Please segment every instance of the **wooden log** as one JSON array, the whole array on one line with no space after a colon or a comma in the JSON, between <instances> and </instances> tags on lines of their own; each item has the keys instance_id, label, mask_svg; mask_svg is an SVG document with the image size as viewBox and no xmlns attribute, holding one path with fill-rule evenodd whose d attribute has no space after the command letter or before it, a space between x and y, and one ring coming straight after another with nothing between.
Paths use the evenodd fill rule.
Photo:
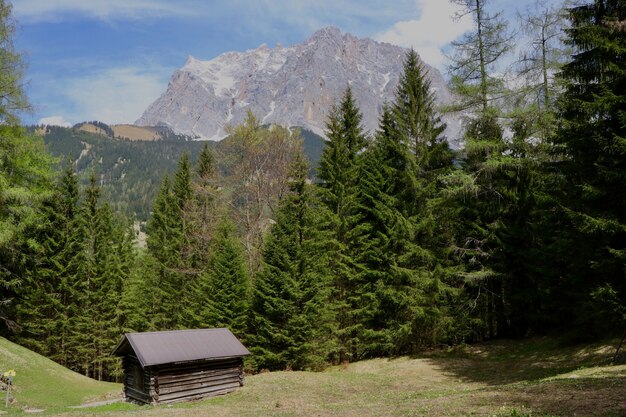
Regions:
<instances>
[{"instance_id":1,"label":"wooden log","mask_svg":"<svg viewBox=\"0 0 626 417\"><path fill-rule=\"evenodd\" d=\"M181 390L191 385L211 383L217 382L225 380L230 380L240 382L239 376L235 374L226 374L207 378L202 378L191 380L184 381L179 383L175 382L171 382L165 385L160 385L158 391L159 392L164 392L164 390L173 388L174 387L182 387Z\"/></svg>"},{"instance_id":2,"label":"wooden log","mask_svg":"<svg viewBox=\"0 0 626 417\"><path fill-rule=\"evenodd\" d=\"M134 400L143 402L148 404L152 401L151 400L150 396L143 392L141 392L131 387L126 386L128 387L125 387L125 394L127 398L131 398Z\"/></svg>"},{"instance_id":3,"label":"wooden log","mask_svg":"<svg viewBox=\"0 0 626 417\"><path fill-rule=\"evenodd\" d=\"M200 388L192 390L172 393L169 394L159 395L158 400L159 403L166 402L177 399L189 397L200 396L200 398L207 396L214 392L219 391L230 389L234 390L239 387L239 382L233 382L214 386Z\"/></svg>"},{"instance_id":4,"label":"wooden log","mask_svg":"<svg viewBox=\"0 0 626 417\"><path fill-rule=\"evenodd\" d=\"M184 382L182 381L221 375L230 373L239 375L240 372L238 368L226 368L228 369L213 370L209 371L193 372L193 373L175 376L171 375L163 375L159 377L158 381L159 385L163 385L167 384L171 382Z\"/></svg>"},{"instance_id":5,"label":"wooden log","mask_svg":"<svg viewBox=\"0 0 626 417\"><path fill-rule=\"evenodd\" d=\"M228 360L210 361L185 363L181 364L165 364L154 367L158 370L160 374L167 373L185 373L190 371L188 370L203 370L228 367L235 367L241 365L241 360L233 359Z\"/></svg>"},{"instance_id":6,"label":"wooden log","mask_svg":"<svg viewBox=\"0 0 626 417\"><path fill-rule=\"evenodd\" d=\"M193 391L197 389L203 388L207 388L227 384L236 383L239 387L239 379L236 377L230 377L217 380L213 380L198 382L193 384L181 385L173 385L166 388L161 388L159 391L159 398L164 395L179 392L183 393Z\"/></svg>"},{"instance_id":7,"label":"wooden log","mask_svg":"<svg viewBox=\"0 0 626 417\"><path fill-rule=\"evenodd\" d=\"M188 397L183 397L176 399L161 402L167 404L171 404L189 401L199 400L205 398L213 397L226 394L232 392L236 390L236 388L230 388L222 390L212 392L207 394L196 395Z\"/></svg>"}]
</instances>

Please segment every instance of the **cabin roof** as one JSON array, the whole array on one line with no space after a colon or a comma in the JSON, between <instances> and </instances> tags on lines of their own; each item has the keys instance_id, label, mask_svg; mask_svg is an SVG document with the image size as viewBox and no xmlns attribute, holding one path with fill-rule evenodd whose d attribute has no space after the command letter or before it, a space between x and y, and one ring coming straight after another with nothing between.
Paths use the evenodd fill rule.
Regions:
<instances>
[{"instance_id":1,"label":"cabin roof","mask_svg":"<svg viewBox=\"0 0 626 417\"><path fill-rule=\"evenodd\" d=\"M251 354L227 328L216 328L214 329L200 329L134 333L126 333L113 351L113 355L122 356L133 351L143 367L174 363L180 363L203 360L211 360L245 356Z\"/></svg>"}]
</instances>

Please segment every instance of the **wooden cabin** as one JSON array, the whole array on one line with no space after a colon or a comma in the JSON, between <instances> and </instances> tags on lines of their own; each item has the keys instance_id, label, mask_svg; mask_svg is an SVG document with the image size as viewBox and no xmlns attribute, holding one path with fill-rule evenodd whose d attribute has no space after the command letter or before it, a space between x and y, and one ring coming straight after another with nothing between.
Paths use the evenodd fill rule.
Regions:
<instances>
[{"instance_id":1,"label":"wooden cabin","mask_svg":"<svg viewBox=\"0 0 626 417\"><path fill-rule=\"evenodd\" d=\"M124 392L127 401L149 404L171 403L198 399L228 393L243 385L243 357L251 354L227 328L218 328L154 332L134 333L125 334L114 350L113 355L122 357L124 376Z\"/></svg>"}]
</instances>

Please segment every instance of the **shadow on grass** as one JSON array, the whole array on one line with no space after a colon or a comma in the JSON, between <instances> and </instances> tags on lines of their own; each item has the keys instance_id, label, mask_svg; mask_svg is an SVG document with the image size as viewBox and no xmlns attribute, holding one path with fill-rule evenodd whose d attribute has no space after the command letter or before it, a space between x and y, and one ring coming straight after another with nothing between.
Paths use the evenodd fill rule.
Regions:
<instances>
[{"instance_id":1,"label":"shadow on grass","mask_svg":"<svg viewBox=\"0 0 626 417\"><path fill-rule=\"evenodd\" d=\"M610 359L610 349L603 346L594 347L584 346L577 346L562 347L552 340L535 339L530 341L497 341L478 346L462 346L451 350L434 353L426 356L434 366L440 369L443 373L466 382L477 382L488 385L501 385L522 382L530 382L571 372L582 367L606 365Z\"/></svg>"},{"instance_id":2,"label":"shadow on grass","mask_svg":"<svg viewBox=\"0 0 626 417\"><path fill-rule=\"evenodd\" d=\"M465 346L445 352L428 355L428 361L442 373L459 381L484 384L486 387L475 392L470 401L475 407L487 403L512 407L525 407L534 411L532 415L585 416L604 416L609 417L626 416L626 366L595 367L609 365L612 351L608 345L587 346L561 346L553 341L538 339L529 341L498 341L479 346Z\"/></svg>"},{"instance_id":3,"label":"shadow on grass","mask_svg":"<svg viewBox=\"0 0 626 417\"><path fill-rule=\"evenodd\" d=\"M481 392L470 400L470 406L478 406L488 402L512 408L519 408L532 410L532 416L574 416L621 417L626 416L626 376L617 377L593 378L557 379L530 384L520 385L519 384L503 386L493 390Z\"/></svg>"}]
</instances>

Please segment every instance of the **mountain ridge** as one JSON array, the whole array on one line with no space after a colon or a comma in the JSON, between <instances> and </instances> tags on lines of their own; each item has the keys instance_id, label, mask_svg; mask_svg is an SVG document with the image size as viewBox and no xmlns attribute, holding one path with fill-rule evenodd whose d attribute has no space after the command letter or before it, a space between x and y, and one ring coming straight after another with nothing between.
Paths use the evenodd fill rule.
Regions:
<instances>
[{"instance_id":1,"label":"mountain ridge","mask_svg":"<svg viewBox=\"0 0 626 417\"><path fill-rule=\"evenodd\" d=\"M254 49L226 52L208 61L189 56L184 66L174 72L164 93L147 108L135 124L142 126L166 125L178 133L210 140L220 140L227 136L227 125L242 124L249 110L263 123L303 127L323 137L328 113L349 84L363 115L363 125L366 131L375 132L382 105L393 101L397 83L401 74L407 49L367 38L360 38L331 26L319 30L302 43L286 47L278 45L272 49L265 44ZM452 97L440 72L422 61L439 105L451 104ZM458 148L458 133L460 126L458 120L445 115L449 127L446 134L452 146Z\"/></svg>"}]
</instances>

